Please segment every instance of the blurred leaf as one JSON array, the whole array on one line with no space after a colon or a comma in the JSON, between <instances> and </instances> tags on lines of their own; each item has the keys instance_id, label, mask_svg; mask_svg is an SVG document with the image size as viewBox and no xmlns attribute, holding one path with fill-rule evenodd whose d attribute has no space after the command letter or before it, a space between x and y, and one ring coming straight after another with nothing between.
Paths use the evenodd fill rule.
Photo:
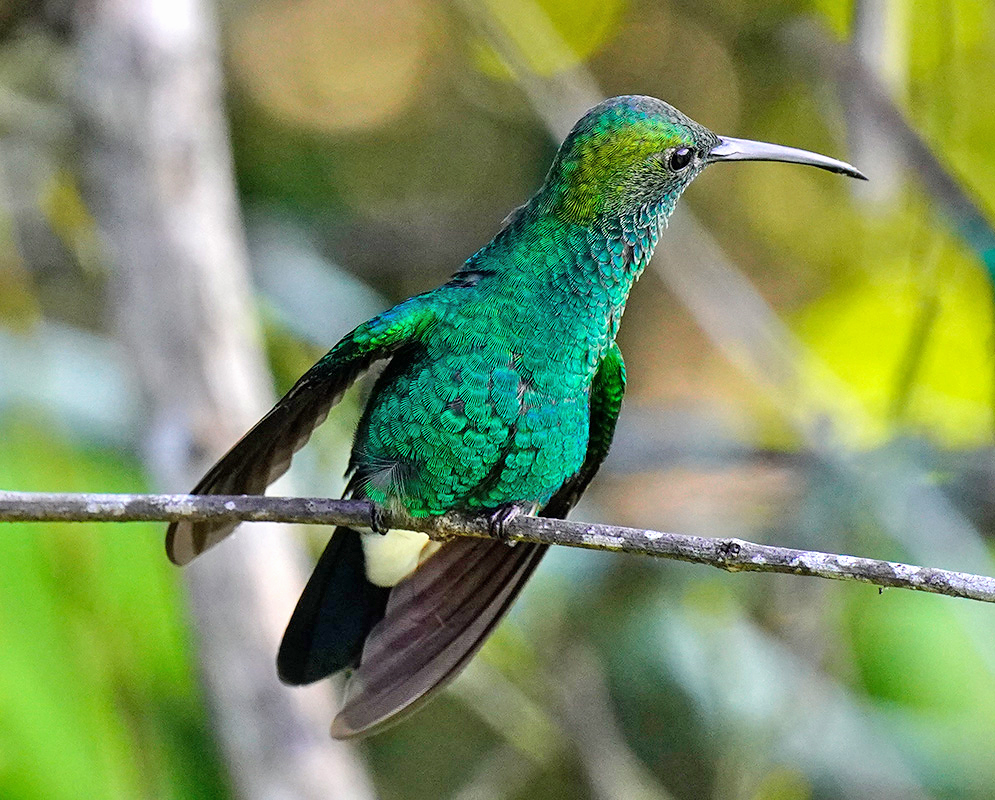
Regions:
<instances>
[{"instance_id":1,"label":"blurred leaf","mask_svg":"<svg viewBox=\"0 0 995 800\"><path fill-rule=\"evenodd\" d=\"M773 770L763 778L752 797L752 800L809 800L813 795L812 786L802 773L792 769L783 768Z\"/></svg>"},{"instance_id":2,"label":"blurred leaf","mask_svg":"<svg viewBox=\"0 0 995 800\"><path fill-rule=\"evenodd\" d=\"M20 332L28 330L39 318L39 307L18 243L11 206L4 198L3 174L4 162L0 159L0 324Z\"/></svg>"},{"instance_id":3,"label":"blurred leaf","mask_svg":"<svg viewBox=\"0 0 995 800\"><path fill-rule=\"evenodd\" d=\"M28 274L16 260L8 255L13 251L3 248L9 257L0 256L0 324L17 332L26 332L39 318L39 308L31 286Z\"/></svg>"},{"instance_id":4,"label":"blurred leaf","mask_svg":"<svg viewBox=\"0 0 995 800\"><path fill-rule=\"evenodd\" d=\"M983 719L995 716L995 689L988 679L984 662L942 598L887 591L883 595L864 593L847 593L847 624L861 681L871 696L934 715L956 717L964 724L970 724L970 718Z\"/></svg>"},{"instance_id":5,"label":"blurred leaf","mask_svg":"<svg viewBox=\"0 0 995 800\"><path fill-rule=\"evenodd\" d=\"M852 8L853 4L849 2L839 2L839 0L814 0L813 5L822 15L829 24L832 31L841 38L845 37L851 28Z\"/></svg>"},{"instance_id":6,"label":"blurred leaf","mask_svg":"<svg viewBox=\"0 0 995 800\"><path fill-rule=\"evenodd\" d=\"M337 341L356 325L384 310L390 304L367 285L324 256L306 228L276 211L267 213L259 210L249 216L248 243L258 289L263 293L278 321L287 331L317 348L318 352L308 353L294 371L294 380Z\"/></svg>"},{"instance_id":7,"label":"blurred leaf","mask_svg":"<svg viewBox=\"0 0 995 800\"><path fill-rule=\"evenodd\" d=\"M42 209L53 231L74 254L82 267L90 272L101 272L105 265L102 263L96 223L86 206L80 193L75 177L63 169L54 173L41 200Z\"/></svg>"},{"instance_id":8,"label":"blurred leaf","mask_svg":"<svg viewBox=\"0 0 995 800\"><path fill-rule=\"evenodd\" d=\"M192 669L185 616L176 573L162 554L161 526L136 524L113 525L6 524L0 542L0 636L4 649L4 668L0 672L0 796L14 800L74 800L78 798L224 798L227 793ZM15 489L74 491L134 491L142 489L137 466L109 453L67 448L32 423L0 419L0 487Z\"/></svg>"}]
</instances>

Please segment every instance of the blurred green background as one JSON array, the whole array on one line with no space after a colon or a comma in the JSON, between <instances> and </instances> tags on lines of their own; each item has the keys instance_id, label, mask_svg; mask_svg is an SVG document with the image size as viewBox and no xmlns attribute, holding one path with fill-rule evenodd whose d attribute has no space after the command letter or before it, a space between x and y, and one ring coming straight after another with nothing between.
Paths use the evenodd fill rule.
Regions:
<instances>
[{"instance_id":1,"label":"blurred green background","mask_svg":"<svg viewBox=\"0 0 995 800\"><path fill-rule=\"evenodd\" d=\"M993 244L983 224L969 230L935 179L940 174L991 219L995 190L995 6L973 0L852 2L848 0L379 0L225 0L216 6L233 155L265 344L277 391L282 391L344 332L381 308L445 280L539 186L558 141L591 97L638 93L659 96L720 133L785 143L848 158L873 179L868 187L787 165L738 165L708 170L687 193L656 258L633 292L620 336L630 381L614 453L574 517L909 561L993 575ZM783 576L714 574L704 568L589 552L552 552L514 611L465 676L419 715L360 747L381 798L713 798L717 800L814 800L818 798L989 798L995 796L995 611L966 601ZM224 798L235 796L200 685L183 577L162 554L162 525L0 525L0 798ZM0 1L0 488L23 490L143 492L143 414L132 355L117 342L112 271L81 172L74 92L77 51L73 3ZM358 400L350 398L295 470L305 491L334 493ZM937 159L926 170L867 103L859 79L840 80L825 53L863 65Z\"/></svg>"}]
</instances>

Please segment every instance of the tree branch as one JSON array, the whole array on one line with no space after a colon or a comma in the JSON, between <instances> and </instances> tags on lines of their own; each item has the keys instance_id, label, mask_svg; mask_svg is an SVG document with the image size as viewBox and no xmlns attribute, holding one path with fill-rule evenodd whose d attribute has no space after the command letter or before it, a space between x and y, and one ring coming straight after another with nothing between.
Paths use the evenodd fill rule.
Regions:
<instances>
[{"instance_id":1,"label":"tree branch","mask_svg":"<svg viewBox=\"0 0 995 800\"><path fill-rule=\"evenodd\" d=\"M995 603L995 578L867 558L758 544L735 538L710 538L608 525L521 516L505 522L504 533L509 540L578 547L661 557L714 566L731 572L744 571L771 572L867 582L881 587L895 587ZM224 519L313 524L370 525L370 505L364 501L252 496L137 495L110 494L56 494L0 491L0 522L57 521L99 521L108 522ZM390 527L424 532L436 540L460 535L493 539L488 518L453 512L442 517L414 518L390 512L386 521Z\"/></svg>"}]
</instances>

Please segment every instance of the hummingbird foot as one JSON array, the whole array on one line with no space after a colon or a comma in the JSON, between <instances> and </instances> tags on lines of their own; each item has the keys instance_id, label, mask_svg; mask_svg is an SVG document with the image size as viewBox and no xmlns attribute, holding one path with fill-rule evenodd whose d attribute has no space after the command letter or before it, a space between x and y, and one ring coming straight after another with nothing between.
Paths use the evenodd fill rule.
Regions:
<instances>
[{"instance_id":1,"label":"hummingbird foot","mask_svg":"<svg viewBox=\"0 0 995 800\"><path fill-rule=\"evenodd\" d=\"M385 508L375 503L371 502L370 517L370 529L377 534L384 535L389 532L389 527L387 523L387 512Z\"/></svg>"},{"instance_id":2,"label":"hummingbird foot","mask_svg":"<svg viewBox=\"0 0 995 800\"><path fill-rule=\"evenodd\" d=\"M489 516L488 532L491 536L510 545L515 544L510 539L505 530L505 524L511 520L523 514L527 510L525 506L518 504L511 504L500 507Z\"/></svg>"}]
</instances>

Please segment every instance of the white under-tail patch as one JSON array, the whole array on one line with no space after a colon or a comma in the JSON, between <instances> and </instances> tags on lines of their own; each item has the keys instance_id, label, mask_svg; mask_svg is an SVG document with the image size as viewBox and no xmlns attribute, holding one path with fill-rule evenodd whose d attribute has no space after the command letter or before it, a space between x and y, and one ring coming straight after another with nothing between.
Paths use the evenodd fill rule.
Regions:
<instances>
[{"instance_id":1,"label":"white under-tail patch","mask_svg":"<svg viewBox=\"0 0 995 800\"><path fill-rule=\"evenodd\" d=\"M391 530L385 534L379 534L368 528L357 528L361 535L367 579L375 585L388 588L394 586L413 572L426 559L435 553L441 545L422 533L405 530ZM404 510L400 501L405 489L405 472L401 462L388 459L382 459L375 462L380 467L367 476L364 486L373 486L388 496L388 504Z\"/></svg>"},{"instance_id":2,"label":"white under-tail patch","mask_svg":"<svg viewBox=\"0 0 995 800\"><path fill-rule=\"evenodd\" d=\"M365 560L366 577L371 583L383 587L392 587L408 576L426 559L435 553L441 545L423 533L404 530L391 530L385 534L378 534L367 528L359 528Z\"/></svg>"}]
</instances>

